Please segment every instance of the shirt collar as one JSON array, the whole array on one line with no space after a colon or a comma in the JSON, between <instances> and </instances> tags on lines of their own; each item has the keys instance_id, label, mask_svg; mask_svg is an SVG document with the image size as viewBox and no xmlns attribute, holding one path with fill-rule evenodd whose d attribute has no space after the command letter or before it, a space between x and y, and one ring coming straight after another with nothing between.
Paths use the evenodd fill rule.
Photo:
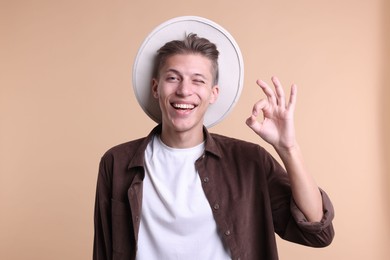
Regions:
<instances>
[{"instance_id":1,"label":"shirt collar","mask_svg":"<svg viewBox=\"0 0 390 260\"><path fill-rule=\"evenodd\" d=\"M144 157L147 146L152 139L154 135L162 133L161 132L162 128L161 124L159 124L150 132L146 138L140 139L140 143L136 149L134 153L133 157L130 161L129 166L128 164L128 169L136 167L144 167Z\"/></svg>"},{"instance_id":2,"label":"shirt collar","mask_svg":"<svg viewBox=\"0 0 390 260\"><path fill-rule=\"evenodd\" d=\"M144 165L144 153L147 147L147 146L155 134L156 135L161 134L162 129L162 125L160 124L153 128L152 131L146 137L146 138L140 140L140 143L141 142L136 151L128 166L128 169L135 167L143 167ZM220 148L219 147L212 136L209 132L206 127L203 126L203 131L205 138L205 152L210 153L218 157L222 157Z\"/></svg>"},{"instance_id":3,"label":"shirt collar","mask_svg":"<svg viewBox=\"0 0 390 260\"><path fill-rule=\"evenodd\" d=\"M220 158L222 157L222 155L221 150L219 146L216 142L212 135L207 129L206 127L203 127L203 130L205 138L205 151L214 155Z\"/></svg>"}]
</instances>

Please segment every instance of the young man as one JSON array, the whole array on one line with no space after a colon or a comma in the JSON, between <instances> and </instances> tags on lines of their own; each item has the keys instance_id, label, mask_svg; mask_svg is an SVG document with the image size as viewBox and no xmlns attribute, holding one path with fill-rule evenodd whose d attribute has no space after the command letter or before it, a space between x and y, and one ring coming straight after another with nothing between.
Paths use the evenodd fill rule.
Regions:
<instances>
[{"instance_id":1,"label":"young man","mask_svg":"<svg viewBox=\"0 0 390 260\"><path fill-rule=\"evenodd\" d=\"M246 122L253 131L274 147L284 164L286 171L259 145L211 133L204 127L204 117L208 107L217 101L220 90L218 83L218 51L215 45L206 39L191 34L181 41L177 40L166 43L158 52L152 84L152 92L161 110L161 123L146 137L117 146L109 150L103 157L100 164L96 197L94 259L133 259L142 260L165 259L234 259L273 260L278 259L274 232L284 239L313 247L323 247L330 244L334 235L332 224L333 210L331 203L325 192L319 189L311 176L305 168L301 153L295 138L293 118L297 89L293 84L288 103L278 78L272 77L274 90L263 81L256 81L267 97L254 104L252 113ZM256 119L262 113L265 119L261 123Z\"/></svg>"}]
</instances>

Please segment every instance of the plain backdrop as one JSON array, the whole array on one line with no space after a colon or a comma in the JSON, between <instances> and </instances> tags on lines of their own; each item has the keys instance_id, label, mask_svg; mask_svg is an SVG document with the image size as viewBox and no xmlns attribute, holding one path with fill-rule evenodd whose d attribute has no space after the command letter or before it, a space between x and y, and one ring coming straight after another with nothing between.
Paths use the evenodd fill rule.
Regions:
<instances>
[{"instance_id":1,"label":"plain backdrop","mask_svg":"<svg viewBox=\"0 0 390 260\"><path fill-rule=\"evenodd\" d=\"M281 259L387 260L389 254L390 180L389 97L390 36L389 29L390 3L385 0L334 0L322 1L300 0L185 1L173 0L160 1L110 0L34 0L0 1L0 260L36 260L77 260L92 259L93 211L98 163L103 153L114 145L146 135L155 124L141 110L133 95L131 74L134 58L143 40L155 26L173 17L187 15L203 16L220 24L234 36L242 51L245 64L245 86L240 99L231 115L209 131L259 143L275 155L274 151L254 134L244 123L255 102L264 96L254 82L259 78L269 82L272 75L277 75L284 84L286 92L294 81L299 87L296 123L298 138L308 167L321 187L328 192L334 203L336 236L332 245L323 249L314 249L296 245L277 239Z\"/></svg>"}]
</instances>

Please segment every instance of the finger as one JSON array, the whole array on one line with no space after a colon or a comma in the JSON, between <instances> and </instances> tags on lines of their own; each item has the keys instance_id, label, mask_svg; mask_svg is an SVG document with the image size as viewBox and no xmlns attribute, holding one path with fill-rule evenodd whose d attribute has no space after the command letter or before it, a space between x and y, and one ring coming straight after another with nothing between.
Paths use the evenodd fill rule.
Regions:
<instances>
[{"instance_id":1,"label":"finger","mask_svg":"<svg viewBox=\"0 0 390 260\"><path fill-rule=\"evenodd\" d=\"M251 127L255 124L257 120L256 121L256 116L252 115L246 119L246 124L250 127Z\"/></svg>"},{"instance_id":2,"label":"finger","mask_svg":"<svg viewBox=\"0 0 390 260\"><path fill-rule=\"evenodd\" d=\"M285 108L285 94L282 86L281 83L277 77L273 76L271 79L274 85L276 94L277 95L277 99L278 105L284 108Z\"/></svg>"},{"instance_id":3,"label":"finger","mask_svg":"<svg viewBox=\"0 0 390 260\"><path fill-rule=\"evenodd\" d=\"M252 130L258 134L260 133L262 127L262 123L260 121L259 123L258 116L262 110L264 115L264 111L267 109L268 105L268 100L266 99L262 99L260 100L254 104L252 111L252 115L248 118L247 117L246 123Z\"/></svg>"},{"instance_id":4,"label":"finger","mask_svg":"<svg viewBox=\"0 0 390 260\"><path fill-rule=\"evenodd\" d=\"M256 83L260 86L267 97L270 103L273 104L277 104L277 100L275 94L275 93L267 83L261 80L257 80Z\"/></svg>"},{"instance_id":5,"label":"finger","mask_svg":"<svg viewBox=\"0 0 390 260\"><path fill-rule=\"evenodd\" d=\"M260 100L254 104L252 111L252 115L256 117L259 115L260 111L261 111L265 110L268 106L269 103L268 102L266 99L262 99Z\"/></svg>"},{"instance_id":6,"label":"finger","mask_svg":"<svg viewBox=\"0 0 390 260\"><path fill-rule=\"evenodd\" d=\"M287 109L290 110L295 110L296 103L297 97L297 85L295 84L294 83L291 87L291 89L289 101Z\"/></svg>"}]
</instances>

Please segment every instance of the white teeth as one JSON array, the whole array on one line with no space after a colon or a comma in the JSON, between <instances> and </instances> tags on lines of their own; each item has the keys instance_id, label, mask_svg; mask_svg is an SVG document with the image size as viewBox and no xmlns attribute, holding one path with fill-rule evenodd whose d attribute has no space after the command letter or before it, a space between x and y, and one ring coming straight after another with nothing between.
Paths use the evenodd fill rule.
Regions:
<instances>
[{"instance_id":1,"label":"white teeth","mask_svg":"<svg viewBox=\"0 0 390 260\"><path fill-rule=\"evenodd\" d=\"M191 104L173 104L173 107L181 109L193 109L195 106Z\"/></svg>"}]
</instances>

